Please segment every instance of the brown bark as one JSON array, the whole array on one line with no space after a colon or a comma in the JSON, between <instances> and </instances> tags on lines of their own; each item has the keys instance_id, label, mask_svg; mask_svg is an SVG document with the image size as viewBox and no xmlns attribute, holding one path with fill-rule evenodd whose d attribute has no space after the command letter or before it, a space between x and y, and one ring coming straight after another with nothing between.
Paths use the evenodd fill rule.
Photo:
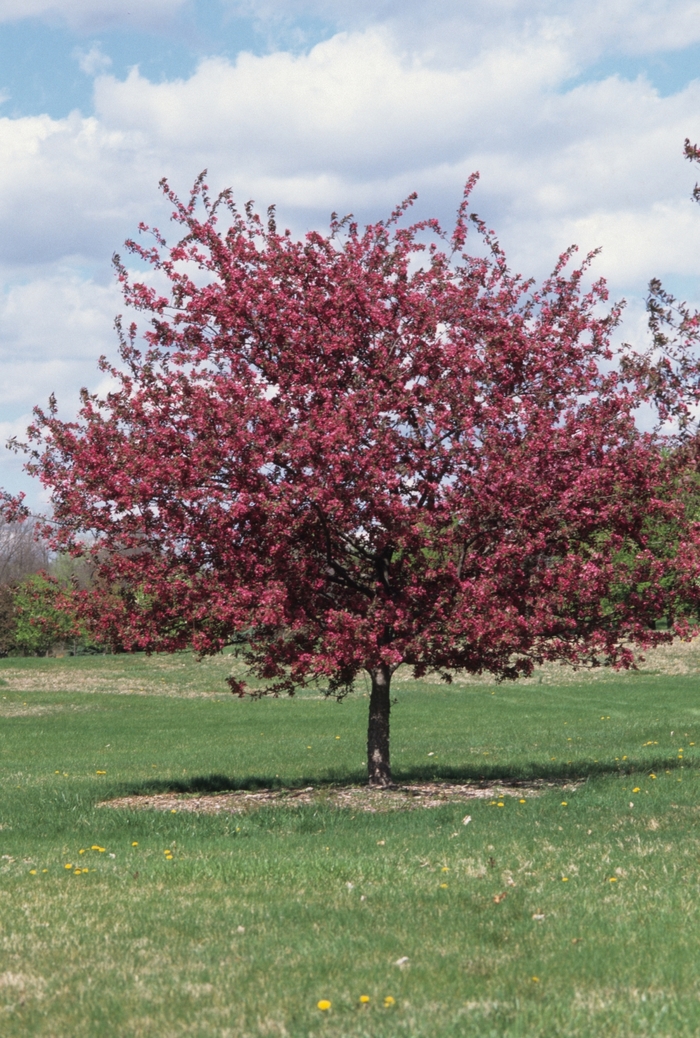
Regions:
<instances>
[{"instance_id":1,"label":"brown bark","mask_svg":"<svg viewBox=\"0 0 700 1038\"><path fill-rule=\"evenodd\" d=\"M391 775L389 738L391 669L387 666L382 666L370 672L371 686L369 713L367 750L368 780L370 786L379 787L390 787L392 780Z\"/></svg>"}]
</instances>

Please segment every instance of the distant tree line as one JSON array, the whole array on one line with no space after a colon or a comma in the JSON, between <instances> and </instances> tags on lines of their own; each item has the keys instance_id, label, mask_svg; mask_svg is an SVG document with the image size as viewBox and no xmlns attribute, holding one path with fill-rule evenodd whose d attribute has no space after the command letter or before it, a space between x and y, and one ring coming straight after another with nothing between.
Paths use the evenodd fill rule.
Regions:
<instances>
[{"instance_id":1,"label":"distant tree line","mask_svg":"<svg viewBox=\"0 0 700 1038\"><path fill-rule=\"evenodd\" d=\"M52 554L33 521L29 519L23 522L0 522L0 656L32 656L58 653L77 654L103 652L107 648L87 628L71 607L71 598L77 592L89 591L94 581L90 567L85 560L72 558L68 555Z\"/></svg>"}]
</instances>

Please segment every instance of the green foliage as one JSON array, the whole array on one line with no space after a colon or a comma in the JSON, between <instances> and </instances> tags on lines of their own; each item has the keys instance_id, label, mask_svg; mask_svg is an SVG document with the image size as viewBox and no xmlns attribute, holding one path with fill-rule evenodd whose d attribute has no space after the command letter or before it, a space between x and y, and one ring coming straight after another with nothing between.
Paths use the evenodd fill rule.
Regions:
<instances>
[{"instance_id":1,"label":"green foliage","mask_svg":"<svg viewBox=\"0 0 700 1038\"><path fill-rule=\"evenodd\" d=\"M12 589L5 585L0 585L0 656L6 656L9 651L13 648L15 635L15 623L14 600Z\"/></svg>"},{"instance_id":2,"label":"green foliage","mask_svg":"<svg viewBox=\"0 0 700 1038\"><path fill-rule=\"evenodd\" d=\"M70 605L70 598L66 588L55 579L45 574L36 574L26 578L10 590L12 606L11 619L6 626L5 653L27 655L44 655L58 644L70 644L73 652L90 647L94 643L78 620Z\"/></svg>"}]
</instances>

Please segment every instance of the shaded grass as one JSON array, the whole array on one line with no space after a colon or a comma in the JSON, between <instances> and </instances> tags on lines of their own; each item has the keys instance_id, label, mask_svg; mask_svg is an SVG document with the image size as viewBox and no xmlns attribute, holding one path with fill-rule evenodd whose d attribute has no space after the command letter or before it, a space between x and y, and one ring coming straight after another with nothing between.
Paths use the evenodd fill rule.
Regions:
<instances>
[{"instance_id":1,"label":"shaded grass","mask_svg":"<svg viewBox=\"0 0 700 1038\"><path fill-rule=\"evenodd\" d=\"M176 789L194 791L359 781L363 772L366 701L359 695L341 704L310 698L261 702L61 691L0 690L0 1033L7 1036L178 1035L488 1036L695 1035L700 1028L700 979L697 974L700 849L696 746L700 746L700 711L694 679L637 675L594 685L455 689L400 687L392 723L396 777L577 781L575 792L552 789L535 798L468 802L471 824L462 825L465 809L453 803L437 809L370 814L317 806L265 807L244 816L205 816L98 809L100 800L130 792ZM74 661L26 661L28 675L66 673ZM175 660L168 682L192 690L188 662ZM151 663L167 673L167 661L134 660L146 682ZM327 1015L314 1008L321 997L333 1002ZM89 661L81 661L80 681L89 681Z\"/></svg>"}]
</instances>

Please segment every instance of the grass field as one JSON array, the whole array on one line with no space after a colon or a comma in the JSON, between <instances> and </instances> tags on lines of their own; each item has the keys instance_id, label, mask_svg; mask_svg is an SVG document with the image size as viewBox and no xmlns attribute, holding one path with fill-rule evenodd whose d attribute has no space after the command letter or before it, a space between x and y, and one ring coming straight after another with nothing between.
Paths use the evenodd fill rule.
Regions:
<instances>
[{"instance_id":1,"label":"grass field","mask_svg":"<svg viewBox=\"0 0 700 1038\"><path fill-rule=\"evenodd\" d=\"M336 808L327 794L333 785L362 781L367 700L361 691L341 704L310 696L274 701L239 701L223 693L226 659L197 664L188 657L0 660L0 1036L77 1038L100 1036L348 1036L480 1036L696 1036L700 1031L700 829L700 685L693 673L643 673L590 680L551 677L522 686L398 684L392 731L394 768L398 781L524 782L494 795L428 809L371 811ZM123 795L310 786L316 791L311 802L264 805L241 814L117 809L97 805Z\"/></svg>"}]
</instances>

